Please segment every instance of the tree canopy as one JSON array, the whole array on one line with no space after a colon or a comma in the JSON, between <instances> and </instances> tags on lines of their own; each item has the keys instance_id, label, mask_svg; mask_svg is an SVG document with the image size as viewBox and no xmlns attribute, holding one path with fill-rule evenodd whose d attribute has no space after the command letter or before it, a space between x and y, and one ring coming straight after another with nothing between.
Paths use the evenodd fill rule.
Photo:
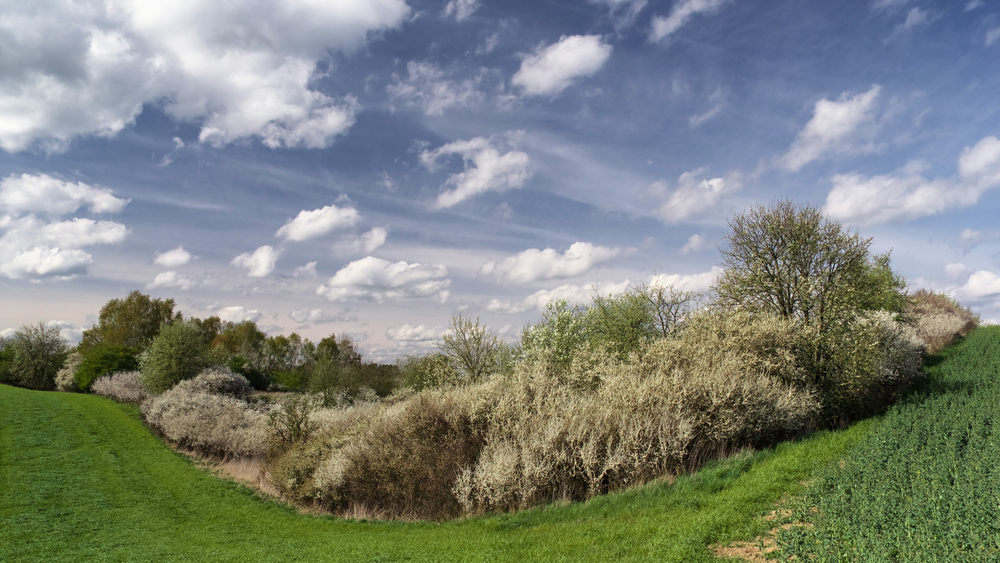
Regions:
<instances>
[{"instance_id":1,"label":"tree canopy","mask_svg":"<svg viewBox=\"0 0 1000 563\"><path fill-rule=\"evenodd\" d=\"M161 326L180 317L179 313L175 316L173 311L175 304L174 299L155 299L136 290L121 299L111 299L101 309L98 322L91 328L84 331L80 348L84 355L91 349L100 344L124 346L141 352L147 349L160 331Z\"/></svg>"}]
</instances>

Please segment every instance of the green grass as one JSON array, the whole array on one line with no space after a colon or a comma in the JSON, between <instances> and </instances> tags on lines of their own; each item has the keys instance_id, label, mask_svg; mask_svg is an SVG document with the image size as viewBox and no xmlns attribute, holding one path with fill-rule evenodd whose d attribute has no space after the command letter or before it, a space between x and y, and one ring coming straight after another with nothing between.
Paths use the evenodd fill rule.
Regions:
<instances>
[{"instance_id":1,"label":"green grass","mask_svg":"<svg viewBox=\"0 0 1000 563\"><path fill-rule=\"evenodd\" d=\"M929 364L927 381L885 415L863 443L847 455L844 464L830 466L803 501L797 516L814 522L814 529L797 528L781 536L785 553L817 561L1000 561L1000 426L1000 327L981 328ZM820 510L814 516L809 510L810 505Z\"/></svg>"},{"instance_id":2,"label":"green grass","mask_svg":"<svg viewBox=\"0 0 1000 563\"><path fill-rule=\"evenodd\" d=\"M752 538L766 527L757 517L771 510L776 499L800 489L800 482L841 455L866 435L872 423L862 423L840 433L819 433L806 440L714 463L694 475L678 479L673 486L660 483L583 503L546 507L520 513L440 523L364 522L299 514L284 505L261 498L248 488L213 477L167 447L141 424L136 409L90 395L29 391L0 385L0 561L152 561L244 561L251 560L316 561L548 561L610 560L712 561L707 544Z\"/></svg>"}]
</instances>

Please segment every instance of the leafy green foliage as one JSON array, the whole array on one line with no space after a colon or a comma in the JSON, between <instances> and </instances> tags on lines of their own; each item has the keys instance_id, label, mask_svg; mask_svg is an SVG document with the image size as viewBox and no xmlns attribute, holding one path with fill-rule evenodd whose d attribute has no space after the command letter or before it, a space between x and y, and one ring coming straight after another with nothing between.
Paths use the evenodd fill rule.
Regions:
<instances>
[{"instance_id":1,"label":"leafy green foliage","mask_svg":"<svg viewBox=\"0 0 1000 563\"><path fill-rule=\"evenodd\" d=\"M440 352L417 357L413 356L403 358L398 362L401 371L402 385L418 391L425 389L454 385L460 382L460 375L453 365L449 357Z\"/></svg>"},{"instance_id":2,"label":"leafy green foliage","mask_svg":"<svg viewBox=\"0 0 1000 563\"><path fill-rule=\"evenodd\" d=\"M141 369L146 387L155 394L164 392L183 380L195 377L207 364L207 348L198 327L191 322L179 321L163 327L146 352L141 362Z\"/></svg>"},{"instance_id":3,"label":"leafy green foliage","mask_svg":"<svg viewBox=\"0 0 1000 563\"><path fill-rule=\"evenodd\" d=\"M123 299L111 299L101 309L98 322L91 328L84 331L80 349L84 356L94 347L100 344L124 346L141 352L146 350L159 333L162 326L170 323L176 318L173 311L175 304L173 299L154 299L136 290L131 292Z\"/></svg>"},{"instance_id":4,"label":"leafy green foliage","mask_svg":"<svg viewBox=\"0 0 1000 563\"><path fill-rule=\"evenodd\" d=\"M928 379L913 395L893 408L879 423L876 430L840 464L831 466L804 498L794 517L814 523L814 527L793 527L780 535L784 556L795 555L802 561L995 561L1000 559L1000 535L997 530L1000 508L996 500L1000 484L1000 457L996 445L1000 437L996 425L1000 412L1000 329L992 327L975 330L964 342L948 350L942 361L929 369Z\"/></svg>"},{"instance_id":5,"label":"leafy green foliage","mask_svg":"<svg viewBox=\"0 0 1000 563\"><path fill-rule=\"evenodd\" d=\"M137 370L139 366L136 350L119 345L100 344L90 349L74 372L73 380L76 386L82 391L89 391L92 384L98 378L120 372Z\"/></svg>"},{"instance_id":6,"label":"leafy green foliage","mask_svg":"<svg viewBox=\"0 0 1000 563\"><path fill-rule=\"evenodd\" d=\"M586 310L576 307L571 307L566 300L557 300L547 304L539 322L525 327L521 333L521 355L525 358L535 358L546 357L557 371L567 371L580 349L586 345L588 335Z\"/></svg>"},{"instance_id":7,"label":"leafy green foliage","mask_svg":"<svg viewBox=\"0 0 1000 563\"><path fill-rule=\"evenodd\" d=\"M770 206L754 207L730 221L731 232L726 238L728 244L722 251L724 271L714 286L718 304L725 307L739 307L757 311L766 311L788 318L796 318L823 334L856 315L858 311L884 310L899 314L905 305L905 281L890 269L888 254L873 256L869 251L871 240L849 232L839 222L827 220L820 209L810 206L797 206L788 201L782 201Z\"/></svg>"},{"instance_id":8,"label":"leafy green foliage","mask_svg":"<svg viewBox=\"0 0 1000 563\"><path fill-rule=\"evenodd\" d=\"M51 390L55 388L55 377L67 356L66 343L57 327L50 327L40 322L34 325L24 325L17 330L4 349L10 353L9 380L13 384L32 389Z\"/></svg>"}]
</instances>

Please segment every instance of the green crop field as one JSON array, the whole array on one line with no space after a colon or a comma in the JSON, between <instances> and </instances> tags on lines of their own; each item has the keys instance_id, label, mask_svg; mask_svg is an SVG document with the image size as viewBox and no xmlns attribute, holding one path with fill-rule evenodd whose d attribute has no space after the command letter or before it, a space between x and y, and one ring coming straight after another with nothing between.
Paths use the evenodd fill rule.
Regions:
<instances>
[{"instance_id":1,"label":"green crop field","mask_svg":"<svg viewBox=\"0 0 1000 563\"><path fill-rule=\"evenodd\" d=\"M442 523L362 522L299 514L284 505L262 499L244 487L215 478L165 446L142 425L136 410L92 395L29 391L0 385L0 561L154 561L246 561L250 560L317 561L548 561L610 560L711 561L707 544L752 538L766 528L759 518L779 497L798 490L801 482L864 437L868 424L859 425L846 432L818 434L804 441L723 461L670 485L661 483L579 504L547 507L515 514Z\"/></svg>"},{"instance_id":2,"label":"green crop field","mask_svg":"<svg viewBox=\"0 0 1000 563\"><path fill-rule=\"evenodd\" d=\"M929 371L928 381L883 417L863 443L840 464L834 464L810 491L797 516L814 522L815 528L795 528L783 535L785 553L817 561L1000 561L1000 427L1000 327L987 327L973 332L964 342L949 349Z\"/></svg>"}]
</instances>

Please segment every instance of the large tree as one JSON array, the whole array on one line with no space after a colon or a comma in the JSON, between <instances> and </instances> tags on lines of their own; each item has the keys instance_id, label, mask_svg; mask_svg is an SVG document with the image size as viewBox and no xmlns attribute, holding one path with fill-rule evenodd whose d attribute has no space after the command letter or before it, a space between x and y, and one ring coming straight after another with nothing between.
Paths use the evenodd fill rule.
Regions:
<instances>
[{"instance_id":1,"label":"large tree","mask_svg":"<svg viewBox=\"0 0 1000 563\"><path fill-rule=\"evenodd\" d=\"M6 346L6 350L10 353L9 378L14 384L33 389L50 390L55 388L55 376L65 360L67 346L57 327L52 327L40 322L35 325L25 325L18 329Z\"/></svg>"},{"instance_id":2,"label":"large tree","mask_svg":"<svg viewBox=\"0 0 1000 563\"><path fill-rule=\"evenodd\" d=\"M145 350L159 333L162 326L180 317L179 313L175 316L173 311L175 304L173 299L154 299L136 290L123 299L112 299L101 308L98 322L91 328L84 331L80 349L86 355L91 349L100 344L124 346L141 352Z\"/></svg>"},{"instance_id":3,"label":"large tree","mask_svg":"<svg viewBox=\"0 0 1000 563\"><path fill-rule=\"evenodd\" d=\"M901 311L905 303L905 281L890 269L889 254L874 255L870 252L871 240L847 229L838 222L827 219L820 209L810 206L797 206L788 201L781 201L772 205L753 207L730 220L731 231L722 250L724 271L715 284L717 303L723 306L770 312L785 318L798 319L823 334L860 311L875 310Z\"/></svg>"}]
</instances>

